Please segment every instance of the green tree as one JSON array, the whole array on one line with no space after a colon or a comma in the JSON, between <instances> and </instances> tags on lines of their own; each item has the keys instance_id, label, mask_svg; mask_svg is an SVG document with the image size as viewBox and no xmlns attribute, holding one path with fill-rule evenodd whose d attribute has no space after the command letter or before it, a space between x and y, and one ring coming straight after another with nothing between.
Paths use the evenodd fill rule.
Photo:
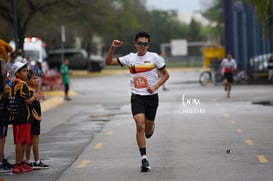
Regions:
<instances>
[{"instance_id":1,"label":"green tree","mask_svg":"<svg viewBox=\"0 0 273 181\"><path fill-rule=\"evenodd\" d=\"M258 17L259 21L261 24L263 28L265 33L267 34L272 32L273 22L273 1L271 0L244 0L245 3L249 3L255 8L257 17Z\"/></svg>"},{"instance_id":2,"label":"green tree","mask_svg":"<svg viewBox=\"0 0 273 181\"><path fill-rule=\"evenodd\" d=\"M16 10L17 14L17 27L18 33L17 31L19 43L19 48L23 47L24 38L29 24L34 17L39 13L49 13L50 11L50 7L55 6L62 4L71 5L71 3L67 0L50 0L52 1L45 0L41 0L37 1L33 0L21 0L17 2ZM13 4L11 3L15 1L1 1L0 6L0 17L5 20L12 30L14 20L13 11Z\"/></svg>"},{"instance_id":3,"label":"green tree","mask_svg":"<svg viewBox=\"0 0 273 181\"><path fill-rule=\"evenodd\" d=\"M197 41L204 40L205 38L202 34L202 27L201 23L197 22L193 17L189 25L189 33L188 37L189 37L188 41Z\"/></svg>"},{"instance_id":4,"label":"green tree","mask_svg":"<svg viewBox=\"0 0 273 181\"><path fill-rule=\"evenodd\" d=\"M174 11L170 11L154 10L149 12L149 17L148 15L145 23L146 25L146 31L150 32L152 36L152 48L157 52L160 48L160 44L164 43L168 43L172 39L187 38L188 32L188 26L185 24L180 22L178 19L177 13Z\"/></svg>"},{"instance_id":5,"label":"green tree","mask_svg":"<svg viewBox=\"0 0 273 181\"><path fill-rule=\"evenodd\" d=\"M121 54L127 52L136 50L133 44L135 34L139 31L147 31L151 33L152 37L152 48L157 51L162 43L168 43L172 39L187 38L198 41L204 37L203 32L203 27L198 25L198 23L193 21L191 25L179 22L176 11L160 11L158 10L148 11L145 6L145 0L56 0L18 0L17 10L19 27L20 41L26 36L37 36L46 41L49 48L53 49L61 47L61 40L60 29L63 24L66 29L66 40L65 47L74 47L75 39L80 39L82 43L81 47L87 49L88 53L96 51L93 41L94 36L99 36L105 46L104 48L105 52L114 38L120 39L126 42L126 46L121 47L117 52ZM9 28L0 29L0 34L5 37L12 38L13 22L11 1L4 1L0 6L0 24L4 23ZM193 31L197 33L189 34ZM7 19L6 15L10 16ZM22 41L20 45L22 48Z\"/></svg>"},{"instance_id":6,"label":"green tree","mask_svg":"<svg viewBox=\"0 0 273 181\"><path fill-rule=\"evenodd\" d=\"M31 33L34 34L35 32L40 34L40 36L47 38L47 42L49 43L49 47L54 48L59 48L61 43L60 40L60 26L65 24L66 30L66 34L67 40L64 47L73 47L76 38L78 38L82 41L81 47L87 50L88 53L97 51L92 37L96 36L100 37L104 44L108 45L112 40L114 38L125 40L132 34L133 30L138 29L141 25L139 19L145 15L146 10L140 0L91 0L72 0L73 4L77 3L77 6L63 7L63 11L59 11L56 7L53 14L46 16L37 17L36 22L44 18L44 22L48 22L46 27L43 27L47 30L38 32L34 25ZM56 32L55 34L50 32Z\"/></svg>"},{"instance_id":7,"label":"green tree","mask_svg":"<svg viewBox=\"0 0 273 181\"><path fill-rule=\"evenodd\" d=\"M256 14L262 26L264 31L266 34L271 33L273 25L273 1L271 0L234 0L234 2L239 1L241 1L245 3L250 4L255 8L256 12ZM221 42L223 42L223 33L224 33L223 29L224 25L223 14L223 0L211 0L211 4L210 5L202 14L208 19L216 25L211 28L212 33L220 37L221 37Z\"/></svg>"},{"instance_id":8,"label":"green tree","mask_svg":"<svg viewBox=\"0 0 273 181\"><path fill-rule=\"evenodd\" d=\"M220 43L223 43L224 31L224 13L223 4L223 0L211 0L211 2L208 8L202 13L204 17L208 19L211 23L210 30L211 31L210 36L213 39L220 39Z\"/></svg>"},{"instance_id":9,"label":"green tree","mask_svg":"<svg viewBox=\"0 0 273 181\"><path fill-rule=\"evenodd\" d=\"M107 51L109 46L114 38L123 40L126 44L126 46L122 46L121 48L117 49L116 53L121 54L124 52L134 51L134 47L133 43L134 39L134 36L137 31L142 31L146 29L146 25L147 25L145 22L148 16L149 15L147 10L146 9L145 4L143 0L115 0L112 2L113 8L113 12L111 16L111 23L106 25L109 30L108 32L104 34L104 38L106 46L105 47L105 51Z\"/></svg>"}]
</instances>

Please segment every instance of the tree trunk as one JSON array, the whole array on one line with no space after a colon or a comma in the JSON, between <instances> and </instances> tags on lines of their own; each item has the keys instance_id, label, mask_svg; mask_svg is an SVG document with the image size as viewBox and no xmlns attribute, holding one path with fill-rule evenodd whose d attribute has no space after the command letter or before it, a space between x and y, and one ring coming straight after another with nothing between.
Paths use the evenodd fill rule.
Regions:
<instances>
[{"instance_id":1,"label":"tree trunk","mask_svg":"<svg viewBox=\"0 0 273 181\"><path fill-rule=\"evenodd\" d=\"M25 32L25 28L20 26L19 22L18 24L18 47L19 49L23 49Z\"/></svg>"}]
</instances>

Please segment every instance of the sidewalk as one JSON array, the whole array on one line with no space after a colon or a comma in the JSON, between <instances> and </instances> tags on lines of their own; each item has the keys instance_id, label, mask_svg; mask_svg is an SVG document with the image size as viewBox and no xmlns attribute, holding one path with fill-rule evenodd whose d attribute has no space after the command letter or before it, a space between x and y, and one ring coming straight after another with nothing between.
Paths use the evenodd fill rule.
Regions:
<instances>
[{"instance_id":1,"label":"sidewalk","mask_svg":"<svg viewBox=\"0 0 273 181\"><path fill-rule=\"evenodd\" d=\"M55 90L53 91L44 91L43 93L46 98L45 100L41 102L41 105L42 113L44 113L64 103L65 102L63 97L63 93L64 94L62 90ZM73 91L71 91L70 90L69 95L72 96L78 95L77 92Z\"/></svg>"},{"instance_id":2,"label":"sidewalk","mask_svg":"<svg viewBox=\"0 0 273 181\"><path fill-rule=\"evenodd\" d=\"M46 99L41 102L41 106L42 112L43 114L65 103L65 101L63 97L63 91L61 90L57 90L53 91L44 91L43 93ZM9 125L8 134L6 138L5 151L7 157L9 157L14 151L13 136L12 125ZM73 96L77 95L77 92L73 91L70 91L70 95Z\"/></svg>"}]
</instances>

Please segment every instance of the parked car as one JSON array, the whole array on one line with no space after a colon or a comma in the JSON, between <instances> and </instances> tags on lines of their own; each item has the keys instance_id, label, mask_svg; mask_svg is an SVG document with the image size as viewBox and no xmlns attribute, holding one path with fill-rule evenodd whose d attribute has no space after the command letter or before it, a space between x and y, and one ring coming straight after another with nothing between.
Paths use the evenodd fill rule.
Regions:
<instances>
[{"instance_id":1,"label":"parked car","mask_svg":"<svg viewBox=\"0 0 273 181\"><path fill-rule=\"evenodd\" d=\"M90 60L89 64L88 71L93 72L100 72L105 65L105 62L104 57L103 57L99 55L90 55Z\"/></svg>"},{"instance_id":2,"label":"parked car","mask_svg":"<svg viewBox=\"0 0 273 181\"><path fill-rule=\"evenodd\" d=\"M50 68L53 68L59 70L62 63L62 53L64 57L66 60L66 58L69 59L69 68L74 70L76 69L87 70L88 68L88 58L86 50L73 48L74 49L58 49L49 51L47 61Z\"/></svg>"},{"instance_id":3,"label":"parked car","mask_svg":"<svg viewBox=\"0 0 273 181\"><path fill-rule=\"evenodd\" d=\"M267 72L268 70L267 65L268 67L268 62L269 58L273 55L272 53L267 53L269 54L264 54L256 56L252 58L250 58L250 67L253 72Z\"/></svg>"},{"instance_id":4,"label":"parked car","mask_svg":"<svg viewBox=\"0 0 273 181\"><path fill-rule=\"evenodd\" d=\"M73 70L87 70L93 72L99 72L105 66L104 62L104 58L101 56L95 55L91 55L88 59L87 51L83 49L79 49L74 48L70 49L58 49L49 51L47 60L49 67L55 69L59 70L62 63L62 53L64 57L65 58L69 59L69 68Z\"/></svg>"}]
</instances>

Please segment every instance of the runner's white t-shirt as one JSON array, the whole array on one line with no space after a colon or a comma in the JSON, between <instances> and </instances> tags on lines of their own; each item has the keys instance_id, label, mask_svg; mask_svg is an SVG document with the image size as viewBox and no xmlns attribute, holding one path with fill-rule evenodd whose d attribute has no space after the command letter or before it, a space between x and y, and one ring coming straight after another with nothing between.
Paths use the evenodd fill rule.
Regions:
<instances>
[{"instance_id":1,"label":"runner's white t-shirt","mask_svg":"<svg viewBox=\"0 0 273 181\"><path fill-rule=\"evenodd\" d=\"M122 57L118 58L119 63L123 66L128 66L130 73L130 82L131 92L135 94L142 95L151 95L146 89L148 85L151 86L155 85L158 81L158 75L157 70L162 70L165 66L165 62L161 59L157 53L148 52L143 56L138 56L137 53L131 53ZM154 94L158 93L157 92L157 91L153 93Z\"/></svg>"},{"instance_id":2,"label":"runner's white t-shirt","mask_svg":"<svg viewBox=\"0 0 273 181\"><path fill-rule=\"evenodd\" d=\"M226 58L222 60L221 65L223 69L223 72L232 72L232 70L237 68L237 65L235 60L233 59L230 60L230 61Z\"/></svg>"}]
</instances>

